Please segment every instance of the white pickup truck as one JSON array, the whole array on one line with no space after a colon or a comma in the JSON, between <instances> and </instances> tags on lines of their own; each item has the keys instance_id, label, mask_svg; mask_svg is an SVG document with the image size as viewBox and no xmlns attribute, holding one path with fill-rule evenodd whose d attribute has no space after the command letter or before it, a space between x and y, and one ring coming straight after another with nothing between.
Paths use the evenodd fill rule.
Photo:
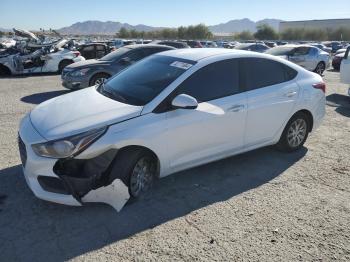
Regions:
<instances>
[{"instance_id":1,"label":"white pickup truck","mask_svg":"<svg viewBox=\"0 0 350 262\"><path fill-rule=\"evenodd\" d=\"M350 59L349 53L350 51L350 47L348 47L346 51L343 59L341 64L340 71L341 82L350 86ZM350 95L350 87L349 86L348 92L349 97Z\"/></svg>"}]
</instances>

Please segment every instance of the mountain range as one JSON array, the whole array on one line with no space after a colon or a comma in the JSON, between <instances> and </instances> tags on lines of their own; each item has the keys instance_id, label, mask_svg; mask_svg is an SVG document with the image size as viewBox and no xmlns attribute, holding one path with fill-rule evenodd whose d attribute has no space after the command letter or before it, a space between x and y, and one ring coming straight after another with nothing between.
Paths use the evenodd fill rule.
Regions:
<instances>
[{"instance_id":1,"label":"mountain range","mask_svg":"<svg viewBox=\"0 0 350 262\"><path fill-rule=\"evenodd\" d=\"M91 21L78 22L66 27L56 30L62 34L77 35L113 35L117 32L123 27L129 30L134 29L137 31L151 31L160 30L166 27L156 27L150 26L143 24L133 25L126 23L117 22L109 21L104 22L100 21L90 20ZM263 24L267 24L274 28L277 32L279 29L279 23L283 20L273 19L266 19L255 22L247 18L241 19L231 20L225 23L214 25L208 26L210 31L215 34L223 34L236 33L244 31L250 31L253 33L257 31L257 26ZM13 30L0 28L0 31L11 31Z\"/></svg>"},{"instance_id":2,"label":"mountain range","mask_svg":"<svg viewBox=\"0 0 350 262\"><path fill-rule=\"evenodd\" d=\"M127 29L134 29L137 31L153 31L161 29L166 27L154 27L142 24L135 25L131 25L127 23L123 23L110 21L105 22L97 21L86 21L84 22L79 22L67 27L62 28L57 30L63 34L89 35L94 34L112 35L119 31L123 27ZM256 32L257 26L263 24L267 24L271 26L278 31L279 27L279 23L283 20L273 19L266 19L255 22L247 18L243 19L232 20L225 23L209 26L210 31L215 34L230 33L234 33L241 32L247 30L247 31Z\"/></svg>"}]
</instances>

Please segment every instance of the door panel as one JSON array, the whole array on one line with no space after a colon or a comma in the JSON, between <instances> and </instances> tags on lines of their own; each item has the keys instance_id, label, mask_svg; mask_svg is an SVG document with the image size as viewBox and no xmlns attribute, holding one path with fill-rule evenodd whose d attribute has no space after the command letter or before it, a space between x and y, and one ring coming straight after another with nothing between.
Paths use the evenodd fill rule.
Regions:
<instances>
[{"instance_id":1,"label":"door panel","mask_svg":"<svg viewBox=\"0 0 350 262\"><path fill-rule=\"evenodd\" d=\"M297 74L295 70L279 62L261 58L246 58L241 60L244 66L245 85L247 90L247 113L245 137L244 142L246 147L267 143L273 139L284 124L289 118L299 94L299 85L293 80Z\"/></svg>"},{"instance_id":2,"label":"door panel","mask_svg":"<svg viewBox=\"0 0 350 262\"><path fill-rule=\"evenodd\" d=\"M225 154L229 154L242 148L245 124L246 112L246 94L244 93L207 102L200 103L197 109L193 110L180 109L167 112L167 125L168 149L171 154L170 163L170 167L175 170L180 169L200 163L209 161L210 159L219 158Z\"/></svg>"},{"instance_id":3,"label":"door panel","mask_svg":"<svg viewBox=\"0 0 350 262\"><path fill-rule=\"evenodd\" d=\"M299 94L299 86L293 81L284 83L249 91L247 94L248 107L246 131L245 142L247 147L266 142L272 140L280 129L288 119L295 105L296 100Z\"/></svg>"}]
</instances>

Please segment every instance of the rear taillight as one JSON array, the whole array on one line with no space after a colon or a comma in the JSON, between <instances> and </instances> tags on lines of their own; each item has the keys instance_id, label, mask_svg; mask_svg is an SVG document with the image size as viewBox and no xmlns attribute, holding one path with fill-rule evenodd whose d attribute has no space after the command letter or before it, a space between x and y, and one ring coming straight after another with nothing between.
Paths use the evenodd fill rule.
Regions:
<instances>
[{"instance_id":1,"label":"rear taillight","mask_svg":"<svg viewBox=\"0 0 350 262\"><path fill-rule=\"evenodd\" d=\"M73 51L73 53L75 56L76 57L80 56L81 55L79 51Z\"/></svg>"},{"instance_id":2,"label":"rear taillight","mask_svg":"<svg viewBox=\"0 0 350 262\"><path fill-rule=\"evenodd\" d=\"M325 93L326 91L326 84L323 82L319 82L321 83L313 84L313 86L315 89L319 89Z\"/></svg>"}]
</instances>

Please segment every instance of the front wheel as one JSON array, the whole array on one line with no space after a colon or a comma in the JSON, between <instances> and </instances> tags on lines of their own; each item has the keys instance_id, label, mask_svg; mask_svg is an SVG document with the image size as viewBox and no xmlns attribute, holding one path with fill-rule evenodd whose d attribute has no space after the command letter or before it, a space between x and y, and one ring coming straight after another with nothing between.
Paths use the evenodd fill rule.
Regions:
<instances>
[{"instance_id":1,"label":"front wheel","mask_svg":"<svg viewBox=\"0 0 350 262\"><path fill-rule=\"evenodd\" d=\"M130 196L135 199L141 198L149 191L153 184L154 180L157 176L157 161L153 155L145 150L141 149L136 149L134 150L127 150L118 154L112 169L110 176L111 181L118 178L128 187Z\"/></svg>"},{"instance_id":2,"label":"front wheel","mask_svg":"<svg viewBox=\"0 0 350 262\"><path fill-rule=\"evenodd\" d=\"M310 126L309 121L306 115L302 113L298 113L290 119L285 128L278 143L277 144L277 148L282 151L288 152L292 152L297 150L301 148L304 144L308 136L309 130L310 130Z\"/></svg>"},{"instance_id":3,"label":"front wheel","mask_svg":"<svg viewBox=\"0 0 350 262\"><path fill-rule=\"evenodd\" d=\"M111 76L105 73L99 73L95 75L91 78L91 79L89 83L91 85L89 86L99 85L105 81Z\"/></svg>"}]
</instances>

